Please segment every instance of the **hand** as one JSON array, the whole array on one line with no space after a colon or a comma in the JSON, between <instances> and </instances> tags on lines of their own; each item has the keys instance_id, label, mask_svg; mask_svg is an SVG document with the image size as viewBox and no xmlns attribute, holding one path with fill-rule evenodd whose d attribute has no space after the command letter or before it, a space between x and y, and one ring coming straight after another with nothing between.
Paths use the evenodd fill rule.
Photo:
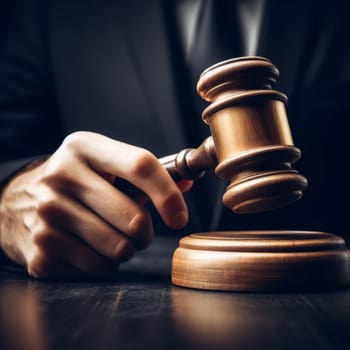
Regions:
<instances>
[{"instance_id":1,"label":"hand","mask_svg":"<svg viewBox=\"0 0 350 350\"><path fill-rule=\"evenodd\" d=\"M188 212L181 192L190 189L192 181L184 181L176 184L154 155L143 149L113 140L98 134L83 132L77 132L68 136L54 154L47 160L33 169L25 171L16 176L4 189L0 204L0 230L1 246L5 253L14 261L25 266L29 274L38 278L51 278L74 277L87 274L103 276L113 274L120 263L128 259L134 254L135 250L144 248L151 242L153 235L152 221L149 212L144 208L145 198L133 199L112 185L116 177L126 180L141 190L153 203L165 224L174 229L179 229L186 225L188 218Z\"/></svg>"}]
</instances>

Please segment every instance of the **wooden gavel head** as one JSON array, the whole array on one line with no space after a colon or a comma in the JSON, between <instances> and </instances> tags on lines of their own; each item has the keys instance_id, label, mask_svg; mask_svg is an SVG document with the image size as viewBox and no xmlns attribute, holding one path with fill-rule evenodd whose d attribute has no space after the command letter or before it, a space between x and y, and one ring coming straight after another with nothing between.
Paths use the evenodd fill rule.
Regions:
<instances>
[{"instance_id":1,"label":"wooden gavel head","mask_svg":"<svg viewBox=\"0 0 350 350\"><path fill-rule=\"evenodd\" d=\"M300 198L307 186L307 179L290 166L299 159L301 154L300 150L294 146L285 108L287 97L273 88L279 75L278 69L267 59L260 57L242 57L221 62L210 67L202 73L197 85L197 91L202 98L211 103L202 113L203 120L210 128L218 164L215 169L216 174L231 181L223 197L223 203L235 213L256 213L270 210L288 205Z\"/></svg>"}]
</instances>

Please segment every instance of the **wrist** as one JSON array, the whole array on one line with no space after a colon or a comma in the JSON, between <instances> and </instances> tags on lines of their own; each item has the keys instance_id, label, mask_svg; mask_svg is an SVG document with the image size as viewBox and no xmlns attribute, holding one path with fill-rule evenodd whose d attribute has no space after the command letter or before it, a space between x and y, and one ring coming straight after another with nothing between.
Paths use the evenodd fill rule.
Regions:
<instances>
[{"instance_id":1,"label":"wrist","mask_svg":"<svg viewBox=\"0 0 350 350\"><path fill-rule=\"evenodd\" d=\"M13 196L13 192L11 195L11 188L15 188L18 183L21 182L20 178L26 174L29 173L37 168L47 160L49 156L45 156L34 160L21 167L16 171L9 176L0 186L0 261L6 260L2 257L9 259L4 246L4 232L8 232L10 228L7 226L13 226L8 223L10 217L12 217L11 212L8 208L6 197L11 199Z\"/></svg>"}]
</instances>

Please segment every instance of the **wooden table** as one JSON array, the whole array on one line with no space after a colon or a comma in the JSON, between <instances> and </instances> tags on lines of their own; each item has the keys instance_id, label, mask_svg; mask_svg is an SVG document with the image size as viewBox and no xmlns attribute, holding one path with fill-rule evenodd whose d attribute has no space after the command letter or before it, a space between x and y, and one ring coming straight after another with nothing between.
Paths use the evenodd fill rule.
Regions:
<instances>
[{"instance_id":1,"label":"wooden table","mask_svg":"<svg viewBox=\"0 0 350 350\"><path fill-rule=\"evenodd\" d=\"M149 249L139 254L130 262L124 265L120 274L116 279L108 281L91 280L82 282L44 282L31 279L16 269L0 267L0 350L96 349L100 350L111 349L244 349L309 349L350 349L350 290L325 293L286 294L213 292L185 289L170 285L170 267L172 252L176 248L178 239L158 237Z\"/></svg>"}]
</instances>

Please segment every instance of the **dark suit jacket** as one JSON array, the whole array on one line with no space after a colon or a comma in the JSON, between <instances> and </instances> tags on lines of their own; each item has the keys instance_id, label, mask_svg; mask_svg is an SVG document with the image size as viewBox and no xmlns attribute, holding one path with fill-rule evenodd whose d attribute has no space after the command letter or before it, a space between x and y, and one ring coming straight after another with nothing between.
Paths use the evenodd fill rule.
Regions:
<instances>
[{"instance_id":1,"label":"dark suit jacket","mask_svg":"<svg viewBox=\"0 0 350 350\"><path fill-rule=\"evenodd\" d=\"M195 87L188 82L170 6L171 1L63 0L11 0L2 4L0 31L0 179L4 181L13 172L30 159L53 152L67 134L77 130L88 130L98 132L119 140L147 148L159 156L176 152L185 147L195 147L209 132L191 104ZM224 229L277 228L310 229L327 230L346 236L349 230L348 220L349 176L346 167L348 160L348 129L350 81L349 12L345 1L267 1L257 55L269 57L282 73L277 88L289 96L288 113L295 144L302 149L303 155L295 167L309 179L310 185L303 199L287 208L259 215L238 216L231 213L220 203L225 184L209 174L207 180L200 180L188 196L192 219L188 230ZM214 198L205 196L208 186L219 186ZM232 56L244 55L244 52L233 52Z\"/></svg>"}]
</instances>

